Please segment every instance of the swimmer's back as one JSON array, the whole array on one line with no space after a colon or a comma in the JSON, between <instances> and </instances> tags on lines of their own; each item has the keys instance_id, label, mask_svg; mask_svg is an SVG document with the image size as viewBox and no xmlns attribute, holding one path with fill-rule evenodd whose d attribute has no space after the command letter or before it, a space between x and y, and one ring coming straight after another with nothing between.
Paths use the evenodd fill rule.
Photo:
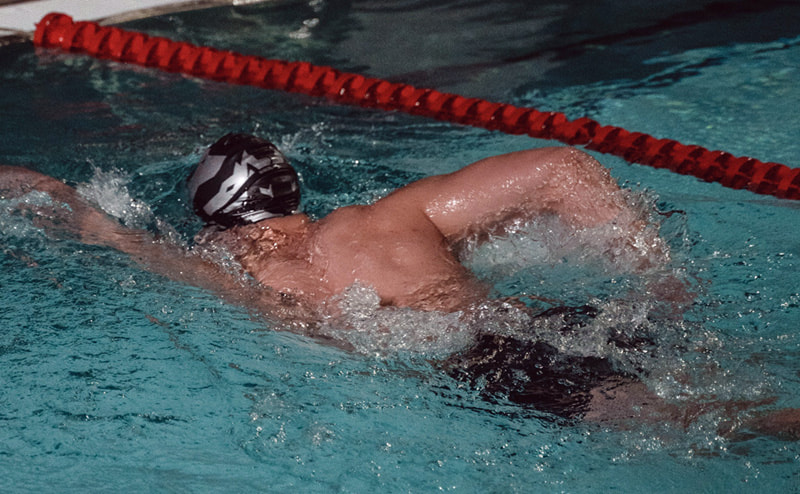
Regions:
<instances>
[{"instance_id":1,"label":"swimmer's back","mask_svg":"<svg viewBox=\"0 0 800 494\"><path fill-rule=\"evenodd\" d=\"M379 202L374 205L345 207L335 211L314 225L312 242L313 246L312 256L319 256L324 268L328 287L335 293L340 293L356 281L377 289L383 304L417 307L422 309L452 310L464 307L486 295L473 276L453 255L443 234L421 209L410 204L404 208L390 208Z\"/></svg>"}]
</instances>

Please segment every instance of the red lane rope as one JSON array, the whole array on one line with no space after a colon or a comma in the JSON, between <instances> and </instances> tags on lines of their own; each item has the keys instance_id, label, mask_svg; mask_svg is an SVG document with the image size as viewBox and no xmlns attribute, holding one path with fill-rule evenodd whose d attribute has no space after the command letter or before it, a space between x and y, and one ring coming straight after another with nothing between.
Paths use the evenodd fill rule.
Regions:
<instances>
[{"instance_id":1,"label":"red lane rope","mask_svg":"<svg viewBox=\"0 0 800 494\"><path fill-rule=\"evenodd\" d=\"M140 65L225 82L325 97L335 102L402 112L513 134L526 134L536 138L551 139L621 157L628 161L670 170L736 189L745 188L756 193L800 200L800 169L777 163L765 163L749 157L736 157L724 151L710 151L699 146L686 145L671 139L662 139L612 126L604 126L586 117L571 121L561 112L546 112L426 89L340 71L303 62L289 62L239 54L100 25L90 22L75 22L67 15L51 12L37 24L34 39L35 46L85 53L95 57Z\"/></svg>"}]
</instances>

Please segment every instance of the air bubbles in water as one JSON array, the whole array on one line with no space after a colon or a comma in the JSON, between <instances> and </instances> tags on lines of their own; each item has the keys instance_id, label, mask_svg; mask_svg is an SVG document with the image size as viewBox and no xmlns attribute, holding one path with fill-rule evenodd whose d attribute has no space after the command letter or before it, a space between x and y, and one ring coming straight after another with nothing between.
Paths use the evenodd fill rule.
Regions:
<instances>
[{"instance_id":1,"label":"air bubbles in water","mask_svg":"<svg viewBox=\"0 0 800 494\"><path fill-rule=\"evenodd\" d=\"M23 238L29 237L37 232L42 232L30 220L24 213L25 210L29 210L34 211L40 208L49 208L60 207L56 203L55 205L50 195L41 191L35 190L18 197L14 197L7 199L0 199L0 233L4 236L11 236Z\"/></svg>"}]
</instances>

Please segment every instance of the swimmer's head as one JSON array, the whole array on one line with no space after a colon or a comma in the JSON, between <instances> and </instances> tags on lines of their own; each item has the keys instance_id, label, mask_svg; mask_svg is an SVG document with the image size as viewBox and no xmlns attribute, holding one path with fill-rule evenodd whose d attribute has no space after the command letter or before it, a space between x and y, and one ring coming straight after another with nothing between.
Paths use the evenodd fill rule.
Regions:
<instances>
[{"instance_id":1,"label":"swimmer's head","mask_svg":"<svg viewBox=\"0 0 800 494\"><path fill-rule=\"evenodd\" d=\"M280 151L270 142L250 135L238 134L227 134L209 148L188 180L187 184L195 212L208 223L225 228L256 222L269 218L283 216L296 212L300 201L300 190L297 174Z\"/></svg>"}]
</instances>

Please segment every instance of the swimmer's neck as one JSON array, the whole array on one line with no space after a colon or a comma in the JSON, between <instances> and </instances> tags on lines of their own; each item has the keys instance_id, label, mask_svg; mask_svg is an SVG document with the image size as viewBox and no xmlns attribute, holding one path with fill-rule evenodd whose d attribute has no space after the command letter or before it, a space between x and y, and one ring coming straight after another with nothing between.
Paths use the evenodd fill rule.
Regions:
<instances>
[{"instance_id":1,"label":"swimmer's neck","mask_svg":"<svg viewBox=\"0 0 800 494\"><path fill-rule=\"evenodd\" d=\"M205 228L196 235L195 239L198 244L220 242L228 248L232 253L243 254L252 246L252 242L242 242L247 238L256 242L269 238L271 243L275 243L275 234L284 239L291 238L301 238L306 235L312 222L306 214L298 213L288 216L271 218L254 223L234 226L230 228L221 230L213 227Z\"/></svg>"},{"instance_id":2,"label":"swimmer's neck","mask_svg":"<svg viewBox=\"0 0 800 494\"><path fill-rule=\"evenodd\" d=\"M305 213L297 213L286 216L270 218L247 226L251 228L273 229L288 232L305 230L311 222L310 218Z\"/></svg>"}]
</instances>

